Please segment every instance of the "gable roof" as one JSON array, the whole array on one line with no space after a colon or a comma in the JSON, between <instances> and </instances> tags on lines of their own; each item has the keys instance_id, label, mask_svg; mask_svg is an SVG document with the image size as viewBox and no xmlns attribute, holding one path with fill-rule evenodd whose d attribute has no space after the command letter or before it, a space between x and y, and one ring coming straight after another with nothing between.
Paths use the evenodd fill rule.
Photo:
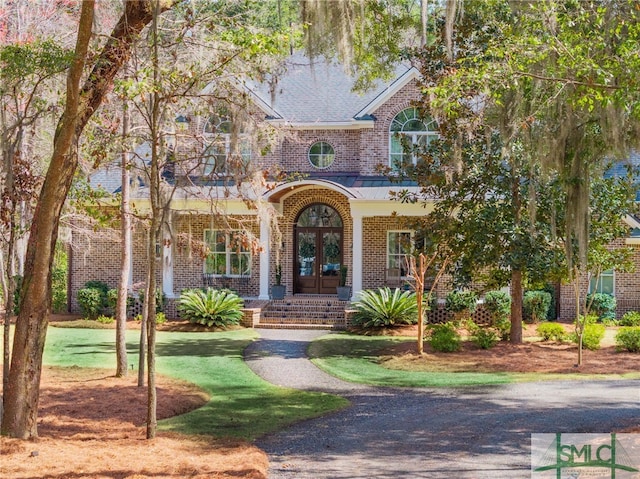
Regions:
<instances>
[{"instance_id":1,"label":"gable roof","mask_svg":"<svg viewBox=\"0 0 640 479\"><path fill-rule=\"evenodd\" d=\"M400 64L396 67L394 79L389 82L377 81L372 88L364 92L354 92L355 78L348 75L342 65L319 58L311 59L300 54L296 54L287 59L284 73L272 78L272 82L254 83L244 81L244 88L253 95L258 106L262 106L269 120L282 123L299 128L318 129L347 128L365 128L373 126L373 111L413 79L418 78L419 72L408 64Z\"/></svg>"}]
</instances>

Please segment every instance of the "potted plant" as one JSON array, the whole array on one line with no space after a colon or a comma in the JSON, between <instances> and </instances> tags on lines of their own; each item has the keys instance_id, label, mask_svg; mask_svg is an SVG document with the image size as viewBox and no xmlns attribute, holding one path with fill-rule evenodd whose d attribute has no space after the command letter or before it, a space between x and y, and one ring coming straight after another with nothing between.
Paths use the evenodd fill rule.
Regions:
<instances>
[{"instance_id":1,"label":"potted plant","mask_svg":"<svg viewBox=\"0 0 640 479\"><path fill-rule=\"evenodd\" d=\"M339 282L339 286L337 286L337 291L338 299L342 301L349 301L351 296L351 287L346 285L347 275L348 271L348 267L344 265L340 266Z\"/></svg>"},{"instance_id":2,"label":"potted plant","mask_svg":"<svg viewBox=\"0 0 640 479\"><path fill-rule=\"evenodd\" d=\"M278 300L284 299L285 294L286 290L286 286L281 284L282 278L282 266L278 263L275 268L275 284L271 286L271 299Z\"/></svg>"}]
</instances>

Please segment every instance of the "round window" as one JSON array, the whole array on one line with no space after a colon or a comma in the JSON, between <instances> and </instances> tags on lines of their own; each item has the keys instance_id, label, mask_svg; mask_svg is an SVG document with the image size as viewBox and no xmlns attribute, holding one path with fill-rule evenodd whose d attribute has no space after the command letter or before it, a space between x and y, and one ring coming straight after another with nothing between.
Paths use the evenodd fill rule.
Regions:
<instances>
[{"instance_id":1,"label":"round window","mask_svg":"<svg viewBox=\"0 0 640 479\"><path fill-rule=\"evenodd\" d=\"M335 157L334 149L328 142L320 141L315 143L310 147L308 155L310 163L317 168L324 169L330 167L334 161Z\"/></svg>"}]
</instances>

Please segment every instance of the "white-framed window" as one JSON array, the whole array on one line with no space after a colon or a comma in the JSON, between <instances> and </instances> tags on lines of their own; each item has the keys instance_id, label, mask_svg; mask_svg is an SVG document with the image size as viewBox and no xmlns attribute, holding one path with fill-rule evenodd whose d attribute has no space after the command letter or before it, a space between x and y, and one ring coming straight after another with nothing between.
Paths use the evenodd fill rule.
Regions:
<instances>
[{"instance_id":1,"label":"white-framed window","mask_svg":"<svg viewBox=\"0 0 640 479\"><path fill-rule=\"evenodd\" d=\"M414 237L414 232L409 230L401 230L393 231L387 231L387 274L394 272L393 276L398 276L405 279L408 276L406 255L411 254Z\"/></svg>"},{"instance_id":2,"label":"white-framed window","mask_svg":"<svg viewBox=\"0 0 640 479\"><path fill-rule=\"evenodd\" d=\"M325 169L331 166L335 159L335 152L333 146L327 142L323 141L318 141L311 145L308 154L308 159L312 166L319 169Z\"/></svg>"},{"instance_id":3,"label":"white-framed window","mask_svg":"<svg viewBox=\"0 0 640 479\"><path fill-rule=\"evenodd\" d=\"M590 280L588 293L604 293L614 295L615 291L614 284L615 286L615 273L613 269L609 269L602 272L600 275L592 277Z\"/></svg>"},{"instance_id":4,"label":"white-framed window","mask_svg":"<svg viewBox=\"0 0 640 479\"><path fill-rule=\"evenodd\" d=\"M427 117L421 117L416 107L411 107L401 111L395 116L390 125L389 146L389 166L396 171L402 169L403 165L416 164L418 156L416 150L424 149L429 145L431 141L438 138L435 121Z\"/></svg>"},{"instance_id":5,"label":"white-framed window","mask_svg":"<svg viewBox=\"0 0 640 479\"><path fill-rule=\"evenodd\" d=\"M227 176L239 172L245 171L252 157L250 137L244 131L233 132L233 123L228 115L222 114L220 115L211 115L204 128L204 133L206 144L203 156L203 175L208 176Z\"/></svg>"},{"instance_id":6,"label":"white-framed window","mask_svg":"<svg viewBox=\"0 0 640 479\"><path fill-rule=\"evenodd\" d=\"M251 253L246 235L241 231L204 230L204 241L210 251L205 259L204 266L204 273L209 275L231 277L243 277L251 275Z\"/></svg>"}]
</instances>

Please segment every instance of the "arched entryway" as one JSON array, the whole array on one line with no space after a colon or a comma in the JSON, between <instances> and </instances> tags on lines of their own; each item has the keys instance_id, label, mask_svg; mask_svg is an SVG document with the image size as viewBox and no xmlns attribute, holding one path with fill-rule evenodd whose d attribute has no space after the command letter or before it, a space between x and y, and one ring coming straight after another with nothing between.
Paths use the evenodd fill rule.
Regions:
<instances>
[{"instance_id":1,"label":"arched entryway","mask_svg":"<svg viewBox=\"0 0 640 479\"><path fill-rule=\"evenodd\" d=\"M294 293L305 294L335 294L339 283L340 267L343 261L343 221L339 213L329 205L318 203L307 207L299 214L295 223L294 234L294 250L295 254L294 267Z\"/></svg>"}]
</instances>

